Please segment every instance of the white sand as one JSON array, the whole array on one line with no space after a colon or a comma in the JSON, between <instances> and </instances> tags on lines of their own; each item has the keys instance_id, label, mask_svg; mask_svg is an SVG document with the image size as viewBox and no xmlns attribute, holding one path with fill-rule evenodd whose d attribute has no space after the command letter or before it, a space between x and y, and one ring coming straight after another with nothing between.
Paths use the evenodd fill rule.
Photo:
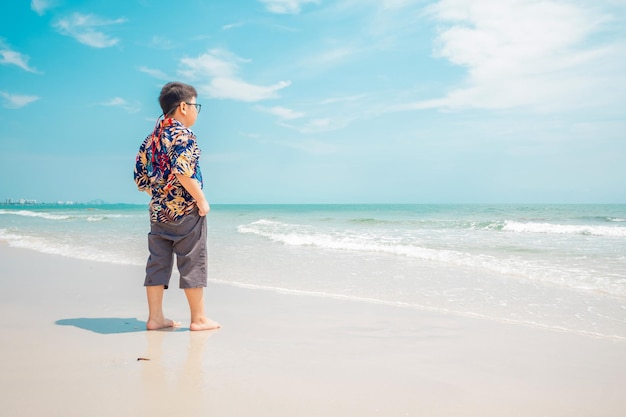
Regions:
<instances>
[{"instance_id":1,"label":"white sand","mask_svg":"<svg viewBox=\"0 0 626 417\"><path fill-rule=\"evenodd\" d=\"M611 340L388 306L304 296L289 295L210 284L206 291L207 315L223 324L221 331L193 333L185 327L176 331L144 332L146 310L142 268L80 261L0 245L0 314L4 319L0 339L0 416L126 417L161 416L481 416L626 416L626 341ZM183 292L175 287L166 292L165 309L169 317L188 325L188 314Z\"/></svg>"}]
</instances>

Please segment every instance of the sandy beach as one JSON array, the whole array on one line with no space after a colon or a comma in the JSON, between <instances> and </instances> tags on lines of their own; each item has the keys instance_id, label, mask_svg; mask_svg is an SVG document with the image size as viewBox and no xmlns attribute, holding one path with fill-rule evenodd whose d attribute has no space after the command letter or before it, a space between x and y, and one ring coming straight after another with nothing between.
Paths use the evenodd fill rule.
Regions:
<instances>
[{"instance_id":1,"label":"sandy beach","mask_svg":"<svg viewBox=\"0 0 626 417\"><path fill-rule=\"evenodd\" d=\"M83 261L0 245L0 313L4 319L0 340L0 415L8 416L306 416L623 416L626 410L626 341L539 329L526 326L369 303L281 293L210 283L206 291L207 315L223 324L222 330L208 332L189 332L186 300L182 291L174 287L166 293L165 310L169 317L183 322L183 327L173 331L145 332L146 309L142 267Z\"/></svg>"}]
</instances>

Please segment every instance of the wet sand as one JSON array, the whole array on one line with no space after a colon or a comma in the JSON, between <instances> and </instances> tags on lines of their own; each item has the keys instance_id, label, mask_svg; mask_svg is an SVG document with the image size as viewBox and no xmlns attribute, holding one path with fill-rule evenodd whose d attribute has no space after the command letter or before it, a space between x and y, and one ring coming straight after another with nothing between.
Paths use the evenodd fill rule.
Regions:
<instances>
[{"instance_id":1,"label":"wet sand","mask_svg":"<svg viewBox=\"0 0 626 417\"><path fill-rule=\"evenodd\" d=\"M271 292L210 283L205 294L208 316L222 323L222 330L190 333L187 305L182 291L173 287L165 293L165 313L184 325L177 330L145 332L146 306L142 267L89 262L13 248L0 244L0 313L5 320L0 335L0 415L7 416L260 416L499 416L623 416L626 411L626 341L564 333L519 325L360 302Z\"/></svg>"}]
</instances>

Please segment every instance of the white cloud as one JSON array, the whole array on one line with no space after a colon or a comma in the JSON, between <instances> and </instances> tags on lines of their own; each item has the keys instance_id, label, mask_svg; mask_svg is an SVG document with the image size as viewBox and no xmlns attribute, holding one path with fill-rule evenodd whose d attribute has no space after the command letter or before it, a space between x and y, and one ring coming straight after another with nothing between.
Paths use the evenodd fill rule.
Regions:
<instances>
[{"instance_id":1,"label":"white cloud","mask_svg":"<svg viewBox=\"0 0 626 417\"><path fill-rule=\"evenodd\" d=\"M55 6L55 1L51 0L31 0L31 9L41 16L45 14L46 10L47 10Z\"/></svg>"},{"instance_id":2,"label":"white cloud","mask_svg":"<svg viewBox=\"0 0 626 417\"><path fill-rule=\"evenodd\" d=\"M185 58L181 60L180 75L191 80L202 80L197 86L199 91L205 93L214 98L230 99L248 102L253 102L278 97L278 91L290 85L291 81L280 81L274 84L267 86L254 85L239 78L238 73L240 64L250 62L222 49L213 49L195 58Z\"/></svg>"},{"instance_id":3,"label":"white cloud","mask_svg":"<svg viewBox=\"0 0 626 417\"><path fill-rule=\"evenodd\" d=\"M300 118L304 116L304 113L298 112L291 109L279 106L270 107L258 106L256 108L264 112L275 115L281 119L286 120L292 120Z\"/></svg>"},{"instance_id":4,"label":"white cloud","mask_svg":"<svg viewBox=\"0 0 626 417\"><path fill-rule=\"evenodd\" d=\"M231 99L249 102L254 102L278 97L277 92L291 84L287 81L281 81L275 84L268 86L257 86L235 78L222 78L218 77L211 80L209 84L200 88L212 97L219 98Z\"/></svg>"},{"instance_id":5,"label":"white cloud","mask_svg":"<svg viewBox=\"0 0 626 417\"><path fill-rule=\"evenodd\" d=\"M163 71L157 69L153 69L143 66L142 66L138 68L139 71L147 74L157 79L162 80L167 80L171 78L166 75Z\"/></svg>"},{"instance_id":6,"label":"white cloud","mask_svg":"<svg viewBox=\"0 0 626 417\"><path fill-rule=\"evenodd\" d=\"M197 58L185 58L181 60L182 68L179 72L183 75L192 78L196 78L200 76L207 75L213 77L229 77L234 76L238 68L239 63L250 62L238 57L226 50L220 49L211 49L207 53L199 55Z\"/></svg>"},{"instance_id":7,"label":"white cloud","mask_svg":"<svg viewBox=\"0 0 626 417\"><path fill-rule=\"evenodd\" d=\"M107 106L121 106L126 105L126 101L122 98L118 97L116 97L100 104Z\"/></svg>"},{"instance_id":8,"label":"white cloud","mask_svg":"<svg viewBox=\"0 0 626 417\"><path fill-rule=\"evenodd\" d=\"M153 35L149 44L151 48L167 50L169 49L173 49L176 47L175 43L168 38L164 36Z\"/></svg>"},{"instance_id":9,"label":"white cloud","mask_svg":"<svg viewBox=\"0 0 626 417\"><path fill-rule=\"evenodd\" d=\"M224 30L228 30L244 26L246 24L243 22L234 22L236 23L227 24L222 26L223 31Z\"/></svg>"},{"instance_id":10,"label":"white cloud","mask_svg":"<svg viewBox=\"0 0 626 417\"><path fill-rule=\"evenodd\" d=\"M368 49L363 47L352 47L345 45L340 45L342 46L332 47L316 52L309 53L304 59L300 61L299 66L309 71L322 70L335 67L343 64L351 58Z\"/></svg>"},{"instance_id":11,"label":"white cloud","mask_svg":"<svg viewBox=\"0 0 626 417\"><path fill-rule=\"evenodd\" d=\"M0 94L5 100L4 108L16 109L21 108L31 103L40 99L40 97L36 96L32 96L12 94L2 91L0 91Z\"/></svg>"},{"instance_id":12,"label":"white cloud","mask_svg":"<svg viewBox=\"0 0 626 417\"><path fill-rule=\"evenodd\" d=\"M267 143L299 150L311 154L318 155L322 155L331 154L337 152L338 148L337 146L322 141L311 139L295 139L288 141L264 141Z\"/></svg>"},{"instance_id":13,"label":"white cloud","mask_svg":"<svg viewBox=\"0 0 626 417\"><path fill-rule=\"evenodd\" d=\"M297 124L281 122L280 125L297 131L303 134L314 134L342 129L352 122L353 119L349 117L334 118L328 117L319 117L305 120L301 123Z\"/></svg>"},{"instance_id":14,"label":"white cloud","mask_svg":"<svg viewBox=\"0 0 626 417\"><path fill-rule=\"evenodd\" d=\"M66 18L57 20L53 25L61 34L75 38L79 42L92 47L101 48L110 47L116 45L120 40L95 29L119 24L126 22L123 18L112 20L107 20L91 14L87 15L79 13L75 13Z\"/></svg>"},{"instance_id":15,"label":"white cloud","mask_svg":"<svg viewBox=\"0 0 626 417\"><path fill-rule=\"evenodd\" d=\"M623 86L623 71L614 71L612 75L604 73L604 63L615 62L613 58L624 54L623 47L613 44L591 44L591 38L609 18L595 9L586 9L578 3L551 0L440 0L427 12L441 25L435 49L436 55L468 70L465 84L452 90L444 97L410 104L405 108L474 108L503 109L517 107L528 107L540 110L562 109L583 102L587 95L596 93L598 88L609 88L610 83L605 83L600 80L616 76L620 78Z\"/></svg>"},{"instance_id":16,"label":"white cloud","mask_svg":"<svg viewBox=\"0 0 626 417\"><path fill-rule=\"evenodd\" d=\"M260 0L265 6L267 10L273 13L282 14L296 14L300 13L301 9L305 4L310 3L319 4L319 0Z\"/></svg>"},{"instance_id":17,"label":"white cloud","mask_svg":"<svg viewBox=\"0 0 626 417\"><path fill-rule=\"evenodd\" d=\"M98 104L102 106L113 107L119 107L125 110L130 113L135 113L141 111L141 106L139 102L135 102L129 103L124 99L120 97L115 97L111 99Z\"/></svg>"},{"instance_id":18,"label":"white cloud","mask_svg":"<svg viewBox=\"0 0 626 417\"><path fill-rule=\"evenodd\" d=\"M322 100L319 104L325 105L338 103L357 102L361 101L368 98L368 94L357 94L359 95L346 96L342 96L334 97Z\"/></svg>"},{"instance_id":19,"label":"white cloud","mask_svg":"<svg viewBox=\"0 0 626 417\"><path fill-rule=\"evenodd\" d=\"M39 73L36 69L28 65L29 57L11 49L11 48L4 44L1 38L0 41L0 64L7 65L15 65L21 68L26 71L34 73Z\"/></svg>"},{"instance_id":20,"label":"white cloud","mask_svg":"<svg viewBox=\"0 0 626 417\"><path fill-rule=\"evenodd\" d=\"M319 119L315 119L310 121L308 125L309 128L316 131L321 131L329 129L332 124L332 120L329 118L321 118Z\"/></svg>"},{"instance_id":21,"label":"white cloud","mask_svg":"<svg viewBox=\"0 0 626 417\"><path fill-rule=\"evenodd\" d=\"M414 4L423 2L423 0L383 0L381 5L383 9L400 9L405 8Z\"/></svg>"}]
</instances>

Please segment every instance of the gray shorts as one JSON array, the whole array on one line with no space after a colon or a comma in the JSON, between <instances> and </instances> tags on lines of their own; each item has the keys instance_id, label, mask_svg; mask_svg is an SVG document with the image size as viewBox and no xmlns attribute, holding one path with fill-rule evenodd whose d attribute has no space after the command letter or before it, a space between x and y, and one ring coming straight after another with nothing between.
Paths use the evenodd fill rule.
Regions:
<instances>
[{"instance_id":1,"label":"gray shorts","mask_svg":"<svg viewBox=\"0 0 626 417\"><path fill-rule=\"evenodd\" d=\"M148 236L148 243L150 255L146 267L146 275L144 286L154 286L163 285L167 289L169 285L170 277L173 269L174 255L176 256L177 266L180 276L180 288L195 288L207 286L207 266L208 262L207 249L207 228L206 217L199 215L197 210L177 221L168 223L151 223L151 230Z\"/></svg>"}]
</instances>

